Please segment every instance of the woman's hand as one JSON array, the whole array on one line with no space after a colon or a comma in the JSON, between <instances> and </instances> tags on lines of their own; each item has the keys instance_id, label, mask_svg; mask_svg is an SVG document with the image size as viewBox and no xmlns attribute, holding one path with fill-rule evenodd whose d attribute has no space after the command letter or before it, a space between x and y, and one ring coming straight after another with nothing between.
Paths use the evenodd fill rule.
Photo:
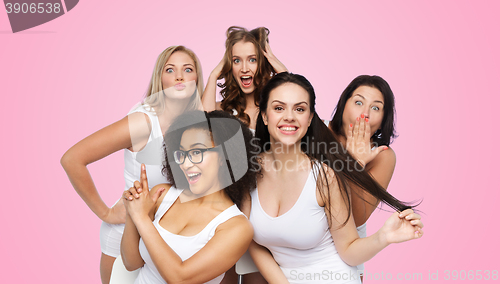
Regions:
<instances>
[{"instance_id":1,"label":"woman's hand","mask_svg":"<svg viewBox=\"0 0 500 284\"><path fill-rule=\"evenodd\" d=\"M417 214L411 209L408 209L401 212L400 213L396 212L386 221L384 225L380 230L382 241L388 244L393 243L398 243L407 241L419 238L423 236L423 224L421 220L421 216Z\"/></svg>"},{"instance_id":2,"label":"woman's hand","mask_svg":"<svg viewBox=\"0 0 500 284\"><path fill-rule=\"evenodd\" d=\"M103 221L110 224L121 224L125 223L126 219L126 212L124 204L121 199L111 208L109 208L108 213L102 218L102 222Z\"/></svg>"},{"instance_id":3,"label":"woman's hand","mask_svg":"<svg viewBox=\"0 0 500 284\"><path fill-rule=\"evenodd\" d=\"M222 74L222 70L224 66L225 60L224 56L219 63L210 74L205 89L201 98L202 104L205 111L212 111L217 109L216 99L216 95L217 81Z\"/></svg>"},{"instance_id":4,"label":"woman's hand","mask_svg":"<svg viewBox=\"0 0 500 284\"><path fill-rule=\"evenodd\" d=\"M218 64L212 71L210 75L212 77L218 80L221 75L222 71L225 61L225 57L223 57L221 61Z\"/></svg>"},{"instance_id":5,"label":"woman's hand","mask_svg":"<svg viewBox=\"0 0 500 284\"><path fill-rule=\"evenodd\" d=\"M145 216L151 216L150 213L154 211L155 206L156 202L166 188L161 188L152 195L150 195L147 178L145 166L144 164L141 164L141 173L140 182L136 181L134 183L134 187L132 187L128 190L124 191L123 195L126 211L131 217L134 222L139 218Z\"/></svg>"},{"instance_id":6,"label":"woman's hand","mask_svg":"<svg viewBox=\"0 0 500 284\"><path fill-rule=\"evenodd\" d=\"M370 162L381 152L389 148L386 146L380 146L372 150L371 141L371 131L369 123L369 119L364 117L363 113L361 117L357 117L355 125L350 124L346 136L347 136L346 147L350 154L364 167Z\"/></svg>"},{"instance_id":7,"label":"woman's hand","mask_svg":"<svg viewBox=\"0 0 500 284\"><path fill-rule=\"evenodd\" d=\"M265 50L263 50L263 53L275 71L277 73L286 72L288 71L285 65L279 61L273 53L268 42L266 40Z\"/></svg>"}]
</instances>

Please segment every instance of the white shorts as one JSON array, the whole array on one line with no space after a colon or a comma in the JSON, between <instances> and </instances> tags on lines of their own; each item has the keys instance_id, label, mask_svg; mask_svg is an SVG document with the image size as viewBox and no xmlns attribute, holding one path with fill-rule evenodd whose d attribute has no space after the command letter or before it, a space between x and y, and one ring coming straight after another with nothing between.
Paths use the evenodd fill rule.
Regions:
<instances>
[{"instance_id":1,"label":"white shorts","mask_svg":"<svg viewBox=\"0 0 500 284\"><path fill-rule=\"evenodd\" d=\"M102 253L115 258L120 255L120 249L121 241L125 226L125 224L110 224L102 221L100 232L100 244Z\"/></svg>"}]
</instances>

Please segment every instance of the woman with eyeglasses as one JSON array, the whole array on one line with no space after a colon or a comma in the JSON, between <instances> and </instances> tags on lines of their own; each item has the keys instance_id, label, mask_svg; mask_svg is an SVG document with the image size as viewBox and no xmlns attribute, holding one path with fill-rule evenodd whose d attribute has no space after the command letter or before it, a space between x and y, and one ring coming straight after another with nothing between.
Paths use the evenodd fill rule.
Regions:
<instances>
[{"instance_id":1,"label":"woman with eyeglasses","mask_svg":"<svg viewBox=\"0 0 500 284\"><path fill-rule=\"evenodd\" d=\"M249 142L253 135L248 128L236 118L222 111L205 112L195 111L180 115L171 125L165 136L165 163L163 169L164 174L173 184L161 184L154 187L149 192L145 168L142 167L141 181L136 181L133 187L123 193L127 217L121 248L123 262L128 270L141 269L135 284L150 283L220 283L226 270L233 266L248 248L253 235L252 226L239 209L244 196L248 196L250 188L255 186L255 166L251 161L251 153L257 152Z\"/></svg>"}]
</instances>

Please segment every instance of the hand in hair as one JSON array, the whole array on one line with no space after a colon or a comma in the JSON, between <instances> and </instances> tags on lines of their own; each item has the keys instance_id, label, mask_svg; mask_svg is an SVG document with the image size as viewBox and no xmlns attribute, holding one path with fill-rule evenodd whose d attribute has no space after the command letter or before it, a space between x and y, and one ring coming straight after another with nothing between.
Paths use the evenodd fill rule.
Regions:
<instances>
[{"instance_id":1,"label":"hand in hair","mask_svg":"<svg viewBox=\"0 0 500 284\"><path fill-rule=\"evenodd\" d=\"M396 212L386 221L384 225L379 231L383 242L388 244L393 243L398 243L422 237L423 233L423 224L421 220L421 216L417 214L411 209L408 209L401 212Z\"/></svg>"},{"instance_id":2,"label":"hand in hair","mask_svg":"<svg viewBox=\"0 0 500 284\"><path fill-rule=\"evenodd\" d=\"M275 71L276 73L287 72L289 72L288 71L285 65L279 61L273 53L268 42L266 40L265 50L263 50L263 53Z\"/></svg>"},{"instance_id":3,"label":"hand in hair","mask_svg":"<svg viewBox=\"0 0 500 284\"><path fill-rule=\"evenodd\" d=\"M211 73L210 76L214 76L218 80L221 75L222 71L225 61L225 60L223 57L222 59L214 69Z\"/></svg>"},{"instance_id":4,"label":"hand in hair","mask_svg":"<svg viewBox=\"0 0 500 284\"><path fill-rule=\"evenodd\" d=\"M137 217L146 215L151 218L153 214L155 207L157 201L161 195L165 190L165 188L160 188L151 194L148 185L146 170L144 164L141 164L141 178L140 182L136 181L134 182L134 186L128 190L124 191L123 195L125 207L127 212L135 223Z\"/></svg>"},{"instance_id":5,"label":"hand in hair","mask_svg":"<svg viewBox=\"0 0 500 284\"><path fill-rule=\"evenodd\" d=\"M210 74L208 81L201 99L204 110L209 112L221 108L217 106L216 99L216 93L217 81L221 75L222 71L225 61L224 56L222 59Z\"/></svg>"},{"instance_id":6,"label":"hand in hair","mask_svg":"<svg viewBox=\"0 0 500 284\"><path fill-rule=\"evenodd\" d=\"M370 126L368 122L368 118L366 118L362 115L362 116L357 118L355 125L350 124L347 132L347 136L346 147L350 154L364 167L370 162L381 152L389 148L386 146L380 146L372 150L371 139L371 131Z\"/></svg>"}]
</instances>

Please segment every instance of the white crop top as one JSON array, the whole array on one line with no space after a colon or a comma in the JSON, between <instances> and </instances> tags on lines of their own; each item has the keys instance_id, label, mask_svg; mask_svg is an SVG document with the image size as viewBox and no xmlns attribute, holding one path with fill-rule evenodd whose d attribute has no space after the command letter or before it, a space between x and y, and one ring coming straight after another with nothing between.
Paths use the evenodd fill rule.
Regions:
<instances>
[{"instance_id":1,"label":"white crop top","mask_svg":"<svg viewBox=\"0 0 500 284\"><path fill-rule=\"evenodd\" d=\"M163 135L158 118L152 109L147 105L139 105L138 107L129 112L129 114L137 112L145 113L149 118L151 125L151 132L146 146L138 152L133 152L127 149L124 150L124 162L125 166L124 170L125 184L125 190L128 190L136 180L140 180L141 167L141 163L145 163L148 180L148 185L151 188L158 184L169 183L168 179L161 173L164 156L163 145Z\"/></svg>"}]
</instances>

